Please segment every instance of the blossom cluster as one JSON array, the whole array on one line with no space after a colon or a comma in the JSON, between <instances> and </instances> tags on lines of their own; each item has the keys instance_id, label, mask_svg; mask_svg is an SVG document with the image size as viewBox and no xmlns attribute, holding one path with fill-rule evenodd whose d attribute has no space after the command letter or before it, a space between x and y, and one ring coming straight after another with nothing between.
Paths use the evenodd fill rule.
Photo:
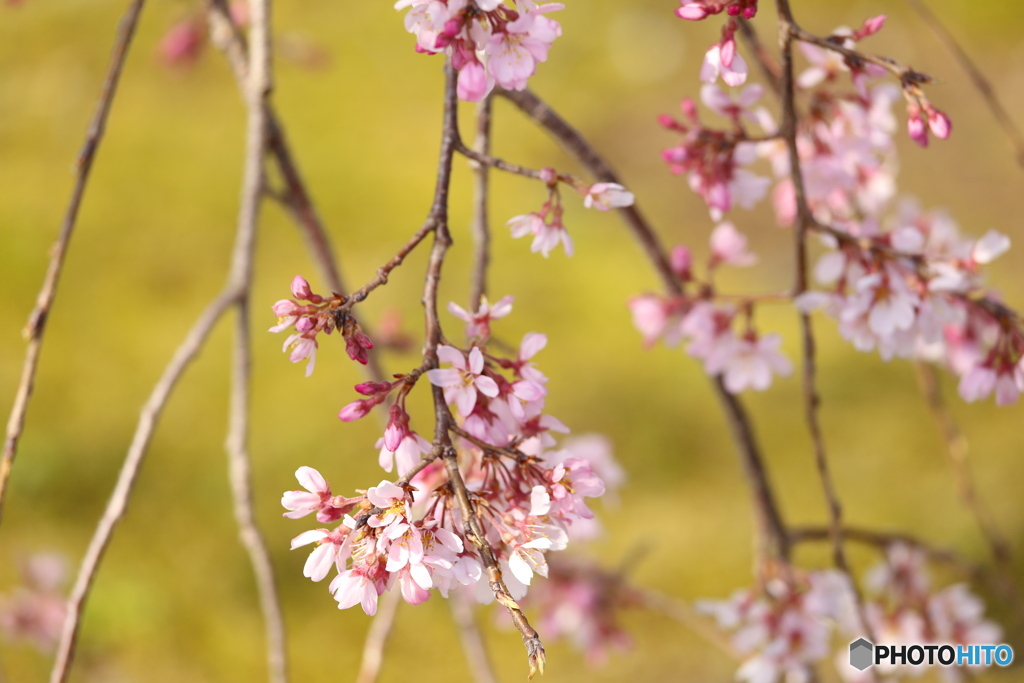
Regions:
<instances>
[{"instance_id":1,"label":"blossom cluster","mask_svg":"<svg viewBox=\"0 0 1024 683\"><path fill-rule=\"evenodd\" d=\"M929 133L944 139L951 130L949 119L926 99L920 87L927 77L907 69L898 86L873 82L889 72L869 60L853 60L836 49L806 42L797 42L809 65L794 83L809 99L808 112L795 127L796 147L803 179L803 198L825 251L813 273L823 290L803 293L795 301L803 312L821 308L838 321L841 334L861 351L877 350L885 360L895 357L945 362L960 379L960 395L969 402L994 394L999 405L1014 403L1024 389L1024 323L981 284L981 269L1009 248L1009 238L992 230L979 239L960 236L954 223L942 214L921 212L910 199L897 200L895 135L898 125L892 110L901 93L908 105L910 136L923 145ZM750 209L770 193L778 224L794 226L799 211L788 149L770 113L758 104L763 88L750 84L732 96L715 83L720 75L727 85L736 86L746 80L746 68L735 53L733 18L728 19L722 41L710 50L702 72L701 100L706 107L729 121L730 127L719 130L702 123L695 101L683 100L682 119L662 115L660 125L683 136L681 142L662 153L672 172L687 175L690 187L703 198L720 233L724 214L737 205ZM688 293L688 273L677 272L685 293L676 297L641 296L630 301L635 323L648 342L659 336L671 343L690 338L688 352L702 359L709 374L720 374L726 364L715 359L740 351L729 331L736 315L731 305L713 305L707 286ZM849 50L884 27L884 15L866 20L858 30L839 28L830 39L835 47ZM739 4L685 3L677 13L685 19L701 19L725 10L734 15ZM771 377L762 361L757 382L734 377L729 390L766 387ZM749 168L760 159L768 162L774 178L759 175ZM741 350L758 355L749 342ZM842 87L848 77L853 90Z\"/></svg>"},{"instance_id":2,"label":"blossom cluster","mask_svg":"<svg viewBox=\"0 0 1024 683\"><path fill-rule=\"evenodd\" d=\"M550 3L539 5L531 0L516 0L514 8L498 0L397 0L395 10L409 9L405 19L406 30L416 35L416 51L428 54L441 53L450 56L452 65L458 71L457 90L460 100L480 101L497 85L508 90L523 90L540 62L545 62L552 43L561 35L561 24L545 15L564 8L562 3Z\"/></svg>"},{"instance_id":3,"label":"blossom cluster","mask_svg":"<svg viewBox=\"0 0 1024 683\"><path fill-rule=\"evenodd\" d=\"M45 653L52 650L60 637L66 611L66 602L63 589L67 576L66 558L54 553L40 553L27 558L21 570L23 584L9 594L0 595L0 632L8 642L23 640L30 642L40 651Z\"/></svg>"},{"instance_id":4,"label":"blossom cluster","mask_svg":"<svg viewBox=\"0 0 1024 683\"><path fill-rule=\"evenodd\" d=\"M699 610L714 617L721 629L732 632L732 646L744 660L735 679L749 683L774 683L780 680L809 680L808 669L829 656L835 624L849 619L851 604L849 583L844 574L834 570L814 571L803 574L790 567L788 575L773 578L764 585L763 590L749 589L738 590L728 601L700 601L697 606Z\"/></svg>"},{"instance_id":5,"label":"blossom cluster","mask_svg":"<svg viewBox=\"0 0 1024 683\"><path fill-rule=\"evenodd\" d=\"M453 413L451 430L460 472L483 529L483 543L489 545L513 600L524 595L535 574L547 576L546 552L564 549L571 537L584 538L593 532L593 516L585 499L602 495L606 489L599 472L618 473L605 454L586 444L558 446L554 434L569 431L562 422L544 412L548 380L532 362L548 341L542 333L528 333L514 354L500 354L488 345L491 322L511 312L511 296L492 305L485 300L473 314L453 304L448 309L467 323L468 348L442 344L437 348L438 368L428 364L391 382L366 382L355 387L365 397L346 406L339 416L346 421L359 419L389 400L388 424L378 443L380 464L385 471L398 470L399 481L383 481L350 497L336 495L320 472L304 466L295 474L305 490L286 492L281 501L291 519L315 513L318 523L338 525L306 531L292 540L292 548L316 543L305 564L304 575L318 582L337 570L329 588L342 609L359 604L367 614L375 613L378 596L397 585L404 599L411 604L423 603L434 589L446 597L451 590L472 588L481 602L492 600L485 557L467 535L458 499L443 463L445 447L442 440L432 444L412 430L405 399L422 377L440 389Z\"/></svg>"},{"instance_id":6,"label":"blossom cluster","mask_svg":"<svg viewBox=\"0 0 1024 683\"><path fill-rule=\"evenodd\" d=\"M953 645L998 644L1002 636L1001 628L984 618L984 604L964 582L937 589L933 588L924 553L901 543L894 543L887 548L885 559L869 571L865 579L866 594L865 612L877 644L885 645L920 644L949 644ZM853 669L843 657L838 657L840 672L852 683L871 680L863 674ZM906 667L886 663L878 667L875 673L885 676L920 673L920 669L912 671ZM943 669L944 678L948 681L962 680L957 669Z\"/></svg>"},{"instance_id":7,"label":"blossom cluster","mask_svg":"<svg viewBox=\"0 0 1024 683\"><path fill-rule=\"evenodd\" d=\"M698 601L698 609L715 618L720 628L732 633L731 644L744 659L736 678L749 683L774 683L780 680L806 680L811 668L824 662L833 651L835 640L840 643L834 660L842 677L851 683L864 683L911 671L885 664L863 673L850 666L847 643L864 635L851 586L845 575L835 570L802 572L789 566L758 588L738 590L728 601ZM888 645L925 644L995 644L1001 636L1000 628L984 619L984 606L966 584L956 584L937 590L932 588L923 552L900 543L887 545L885 559L866 573L863 612L875 644ZM960 680L955 669L943 669L947 680Z\"/></svg>"},{"instance_id":8,"label":"blossom cluster","mask_svg":"<svg viewBox=\"0 0 1024 683\"><path fill-rule=\"evenodd\" d=\"M373 348L373 343L363 331L353 316L344 308L346 297L336 294L325 296L313 293L308 282L300 276L295 276L291 286L291 292L294 298L280 300L273 305L272 310L278 317L278 323L269 330L276 333L294 327L294 333L288 336L284 343L283 350L290 351L289 361L296 363L308 358L306 376L311 375L314 369L316 353L319 343L317 338L320 333L330 334L336 330L340 332L346 344L346 350L351 359L363 364L368 362L367 351Z\"/></svg>"},{"instance_id":9,"label":"blossom cluster","mask_svg":"<svg viewBox=\"0 0 1024 683\"><path fill-rule=\"evenodd\" d=\"M561 243L567 257L573 254L573 242L563 222L563 209L559 184L564 183L572 184L583 196L584 206L602 211L631 206L634 202L634 195L619 183L600 182L587 187L571 176L562 175L550 168L544 168L539 173L540 179L547 185L548 198L539 211L513 217L507 223L514 238L532 235L531 251L535 253L539 252L546 258L553 249Z\"/></svg>"},{"instance_id":10,"label":"blossom cluster","mask_svg":"<svg viewBox=\"0 0 1024 683\"><path fill-rule=\"evenodd\" d=\"M708 275L705 281L698 280L693 272L691 251L685 246L678 246L672 251L671 265L682 286L682 293L672 296L646 294L634 297L629 301L634 323L649 346L660 339L671 347L685 341L687 353L703 362L706 372L712 376L720 376L726 389L732 393L739 393L748 389L767 390L775 376L786 376L792 372L792 363L779 351L782 339L777 333L759 334L753 322L754 301L719 300L711 277L717 267L724 265L740 267L752 265L757 259L755 254L749 251L747 238L738 231L732 223L724 222L716 227L710 237L711 252L707 266Z\"/></svg>"}]
</instances>

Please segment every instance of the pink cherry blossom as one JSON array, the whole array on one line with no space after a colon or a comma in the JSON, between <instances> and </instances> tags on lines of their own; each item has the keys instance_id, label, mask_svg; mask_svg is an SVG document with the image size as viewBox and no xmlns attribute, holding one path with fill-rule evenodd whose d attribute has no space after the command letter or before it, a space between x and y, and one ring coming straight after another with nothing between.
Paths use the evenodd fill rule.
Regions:
<instances>
[{"instance_id":1,"label":"pink cherry blossom","mask_svg":"<svg viewBox=\"0 0 1024 683\"><path fill-rule=\"evenodd\" d=\"M611 209L631 206L634 202L634 195L619 184L601 182L593 185L587 190L584 202L585 208L595 208L602 211L607 211Z\"/></svg>"},{"instance_id":2,"label":"pink cherry blossom","mask_svg":"<svg viewBox=\"0 0 1024 683\"><path fill-rule=\"evenodd\" d=\"M752 265L757 262L757 256L747 249L748 241L746 237L739 232L731 222L725 222L718 225L711 234L710 240L712 253L711 258L711 267L721 264L725 264L740 267Z\"/></svg>"},{"instance_id":3,"label":"pink cherry blossom","mask_svg":"<svg viewBox=\"0 0 1024 683\"><path fill-rule=\"evenodd\" d=\"M719 343L711 352L704 363L709 374L721 374L726 388L731 393L739 393L749 388L759 391L767 389L771 384L773 375L786 376L792 372L792 365L778 350L783 340L778 334L769 334L758 338L732 338Z\"/></svg>"},{"instance_id":4,"label":"pink cherry blossom","mask_svg":"<svg viewBox=\"0 0 1024 683\"><path fill-rule=\"evenodd\" d=\"M476 404L478 393L488 397L495 397L498 393L498 387L494 380L482 374L484 367L484 358L478 347L473 347L469 354L468 361L460 350L442 344L438 349L438 359L453 366L449 369L433 369L426 372L432 384L444 388L445 398L449 404L455 404L463 417L469 416Z\"/></svg>"},{"instance_id":5,"label":"pink cherry blossom","mask_svg":"<svg viewBox=\"0 0 1024 683\"><path fill-rule=\"evenodd\" d=\"M514 299L512 296L505 296L492 305L484 295L477 311L471 314L453 302L448 303L448 311L466 323L466 337L485 339L490 336L490 322L504 317L511 313Z\"/></svg>"}]
</instances>

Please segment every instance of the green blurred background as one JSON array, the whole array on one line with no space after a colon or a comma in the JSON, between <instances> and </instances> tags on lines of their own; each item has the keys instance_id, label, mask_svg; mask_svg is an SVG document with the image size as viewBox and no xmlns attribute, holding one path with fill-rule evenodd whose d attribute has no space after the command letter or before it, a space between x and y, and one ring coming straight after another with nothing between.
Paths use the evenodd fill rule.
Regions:
<instances>
[{"instance_id":1,"label":"green blurred background","mask_svg":"<svg viewBox=\"0 0 1024 683\"><path fill-rule=\"evenodd\" d=\"M146 7L97 161L47 334L38 381L0 532L0 593L17 585L19 560L34 552L56 548L78 563L112 487L143 401L189 325L223 283L235 223L244 137L244 109L223 58L210 48L192 68L166 68L156 49L167 28L200 8L175 0ZM609 434L629 478L617 508L604 508L607 539L578 550L615 564L646 548L632 575L638 583L680 598L723 597L751 581L752 527L747 491L721 415L699 366L676 349L643 351L624 302L659 284L615 216L584 211L571 199L567 219L578 255L543 259L509 236L503 220L538 208L545 196L535 182L494 177L495 258L490 292L516 296L516 310L495 332L512 341L531 329L548 333L551 343L537 360L551 379L549 409L579 433ZM263 629L250 572L231 517L224 451L229 332L222 324L170 403L88 604L73 681L250 681L264 678ZM275 7L274 32L289 54L277 61L275 101L351 285L366 281L422 221L431 198L440 116L441 60L418 55L391 3L310 1ZM295 680L352 680L369 620L357 609L339 612L324 587L301 577L305 551L289 553L288 540L310 524L281 519L278 501L300 464L318 467L341 493L378 482L375 421L343 425L335 417L361 375L337 345L324 345L312 379L282 356L269 308L297 272L324 290L287 215L269 203L262 219L257 267L252 450L257 506L279 576ZM28 0L19 7L0 7L0 349L0 410L8 414L24 355L20 330L32 306L72 183L71 166L96 99L124 0ZM703 255L711 223L702 204L663 165L658 152L676 141L654 119L698 91L696 72L721 23L678 21L671 0L573 0L557 17L565 31L531 85L603 149L670 243L689 243ZM958 505L940 441L909 365L855 352L821 320L823 419L836 478L851 524L908 530L982 561L987 552L969 515ZM901 135L902 187L928 207L947 206L967 234L996 228L1023 242L1024 180L1004 137L955 62L904 2L798 2L793 5L803 26L818 33L887 11L887 29L864 46L940 77L928 94L955 121L953 138L922 152ZM730 680L736 665L681 626L655 614L634 612L625 617L636 646L593 672L569 645L549 642L549 681ZM943 386L971 442L979 490L1018 550L1024 537L1022 406L963 405L946 377ZM802 421L798 380L791 378L748 400L789 521L820 524L826 515ZM1012 114L1024 106L1024 3L945 0L930 3L978 61ZM402 608L381 680L469 680L447 605L437 597L420 608ZM762 256L761 264L726 281L737 290L784 288L790 279L790 239L764 210L732 216ZM580 170L505 102L496 104L495 153L528 166ZM360 311L369 324L396 309L419 346L423 253L415 255ZM455 243L442 292L443 300L467 300L469 171L459 162L452 205ZM519 637L486 616L486 636L503 681L521 680L527 671ZM50 660L27 646L0 643L0 659L10 682L43 681ZM991 267L990 282L1020 307L1024 250L1017 248ZM791 359L797 352L794 316L782 309L761 314L764 328L783 332ZM806 548L797 557L809 567L828 564L824 549ZM414 354L384 356L389 372L414 366ZM859 548L851 553L859 573L878 558ZM756 22L766 38L775 35L767 7ZM1023 680L1013 670L985 680ZM1006 624L1008 611L996 604L992 612Z\"/></svg>"}]
</instances>

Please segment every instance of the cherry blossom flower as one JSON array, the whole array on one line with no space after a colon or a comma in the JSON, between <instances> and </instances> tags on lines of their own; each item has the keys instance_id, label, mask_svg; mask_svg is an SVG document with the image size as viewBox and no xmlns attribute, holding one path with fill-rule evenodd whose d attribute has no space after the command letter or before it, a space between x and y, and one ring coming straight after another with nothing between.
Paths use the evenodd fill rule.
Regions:
<instances>
[{"instance_id":1,"label":"cherry blossom flower","mask_svg":"<svg viewBox=\"0 0 1024 683\"><path fill-rule=\"evenodd\" d=\"M471 314L453 302L448 303L448 311L466 323L466 337L485 339L490 336L490 322L504 317L511 313L514 299L512 296L505 296L492 305L484 295L477 311Z\"/></svg>"},{"instance_id":2,"label":"cherry blossom flower","mask_svg":"<svg viewBox=\"0 0 1024 683\"><path fill-rule=\"evenodd\" d=\"M710 374L721 374L726 389L732 393L739 393L749 388L759 391L766 390L771 384L773 375L788 376L792 371L792 364L777 350L782 342L782 337L774 333L757 338L734 338L720 343L711 353L706 360L705 367Z\"/></svg>"},{"instance_id":3,"label":"cherry blossom flower","mask_svg":"<svg viewBox=\"0 0 1024 683\"><path fill-rule=\"evenodd\" d=\"M494 380L482 374L484 367L484 358L479 348L474 346L469 354L468 361L460 350L442 344L438 349L438 359L453 366L449 369L433 369L426 372L431 383L444 389L446 402L457 405L459 413L464 417L469 416L476 404L478 393L492 398L498 395L498 387Z\"/></svg>"},{"instance_id":4,"label":"cherry blossom flower","mask_svg":"<svg viewBox=\"0 0 1024 683\"><path fill-rule=\"evenodd\" d=\"M634 195L619 184L601 182L593 185L587 190L584 202L585 208L595 208L602 211L607 211L612 208L616 208L632 206L634 202Z\"/></svg>"},{"instance_id":5,"label":"cherry blossom flower","mask_svg":"<svg viewBox=\"0 0 1024 683\"><path fill-rule=\"evenodd\" d=\"M715 228L710 237L711 249L711 267L721 264L725 264L740 267L752 265L757 262L757 256L747 249L748 239L738 231L732 223L725 222L720 224Z\"/></svg>"},{"instance_id":6,"label":"cherry blossom flower","mask_svg":"<svg viewBox=\"0 0 1024 683\"><path fill-rule=\"evenodd\" d=\"M552 214L552 220L549 222L542 213L534 213L517 216L508 221L512 237L517 238L531 234L535 235L531 246L531 252L540 252L544 257L548 257L552 249L561 243L567 256L571 256L573 252L573 243L561 220L559 211L558 215Z\"/></svg>"},{"instance_id":7,"label":"cherry blossom flower","mask_svg":"<svg viewBox=\"0 0 1024 683\"><path fill-rule=\"evenodd\" d=\"M417 37L417 51L425 53L444 53L451 57L453 66L458 70L457 93L461 100L474 101L482 100L496 84L511 90L523 90L540 63L546 61L550 47L561 34L561 24L544 15L565 8L561 3L537 4L531 0L518 0L515 10L497 0L477 1L468 9L465 0L400 0L393 6L398 10L408 9L405 19L406 29Z\"/></svg>"}]
</instances>

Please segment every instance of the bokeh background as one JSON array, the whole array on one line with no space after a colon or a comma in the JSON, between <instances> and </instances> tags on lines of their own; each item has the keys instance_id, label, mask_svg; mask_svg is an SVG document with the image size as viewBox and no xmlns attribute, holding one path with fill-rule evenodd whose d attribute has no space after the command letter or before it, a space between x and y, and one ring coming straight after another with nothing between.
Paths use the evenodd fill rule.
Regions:
<instances>
[{"instance_id":1,"label":"bokeh background","mask_svg":"<svg viewBox=\"0 0 1024 683\"><path fill-rule=\"evenodd\" d=\"M244 109L223 57L210 48L192 66L167 67L157 49L169 27L201 10L198 3L170 0L146 7L96 165L45 342L43 358L0 534L0 593L19 584L19 563L34 552L57 550L77 565L113 485L142 403L185 331L224 280L237 210L244 134ZM516 296L516 311L495 329L506 340L535 329L551 336L539 364L551 379L549 409L578 432L608 434L629 477L618 506L601 510L608 536L581 551L613 565L627 562L635 582L684 600L725 596L751 581L752 525L747 491L721 415L698 365L678 350L643 350L624 303L630 295L658 288L655 278L615 216L569 207L567 217L578 255L541 258L507 234L503 220L539 208L544 190L520 178L494 177L495 256L491 292ZM73 681L252 681L264 677L262 626L251 576L231 517L224 451L229 333L222 324L172 399L89 601ZM274 98L316 202L331 231L349 283L363 283L420 224L431 197L439 130L440 60L418 55L390 2L307 1L277 5L273 26L279 47ZM261 225L257 285L252 451L258 515L272 549L287 620L294 680L352 680L369 620L357 609L338 611L325 588L300 576L306 552L289 553L288 541L308 524L281 519L278 500L299 465L317 466L340 492L378 482L375 421L343 425L335 417L360 375L338 346L324 345L312 379L280 354L281 337L261 333L274 322L269 309L297 272L322 286L287 215L268 203ZM123 0L28 0L0 8L0 373L0 410L8 414L24 354L20 330L31 308L72 183L71 168L99 90ZM696 24L675 19L671 0L584 0L557 14L565 31L531 85L605 150L669 243L688 243L704 255L711 223L701 202L664 168L658 152L675 141L654 120L699 90L695 74L721 23ZM941 441L918 390L913 367L854 352L821 320L823 414L836 479L851 524L908 530L984 562L987 552L969 515L957 504ZM927 207L947 207L969 234L996 228L1023 242L1024 178L1002 133L954 60L904 2L797 2L793 6L803 26L820 34L886 11L886 30L864 46L939 77L928 94L954 121L953 137L923 152L901 136L901 188ZM635 645L595 671L566 643L549 642L549 681L730 680L737 665L686 629L658 614L631 611L624 618ZM978 488L1017 550L1024 548L1024 442L1021 406L964 405L947 377L942 386L971 442ZM826 514L802 420L798 380L792 377L748 399L788 520L820 524ZM961 39L1020 123L1024 124L1024 3L932 0L929 4ZM436 598L417 608L401 608L381 680L451 681L470 678L445 601ZM762 210L733 216L762 256L761 264L727 281L740 288L781 289L790 281L790 237ZM547 137L501 101L496 106L495 153L527 165L578 170ZM419 346L423 253L414 255L361 312L370 324L395 314ZM469 173L459 162L452 206L455 241L441 297L463 303L467 298ZM485 634L503 681L521 680L527 671L519 637L485 612ZM50 658L23 644L0 643L0 660L8 682L44 681ZM990 282L1020 307L1024 250L1015 249L991 267ZM797 355L794 317L784 309L763 313L764 327L784 333L790 358ZM808 567L828 565L823 548L802 548L797 558ZM414 353L383 356L390 372L414 366ZM878 556L857 548L851 554L859 574ZM763 36L775 35L768 6L756 20ZM1024 680L1018 671L1001 671L984 680ZM994 617L1008 623L1007 609L990 599Z\"/></svg>"}]
</instances>

